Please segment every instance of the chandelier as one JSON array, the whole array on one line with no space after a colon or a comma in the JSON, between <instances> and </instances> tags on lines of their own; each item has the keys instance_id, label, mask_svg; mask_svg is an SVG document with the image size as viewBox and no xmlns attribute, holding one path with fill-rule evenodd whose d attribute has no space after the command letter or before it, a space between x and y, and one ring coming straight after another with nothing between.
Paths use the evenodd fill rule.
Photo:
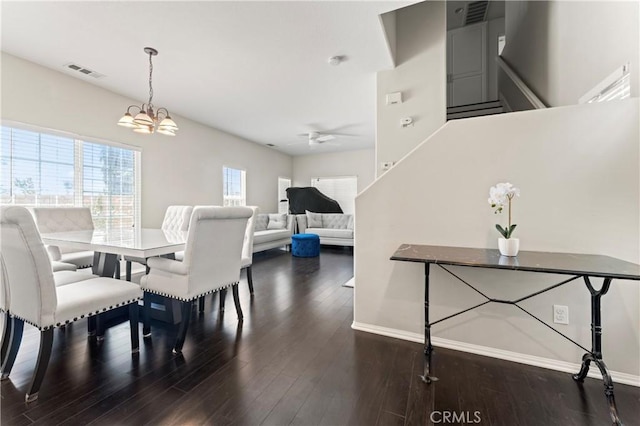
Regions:
<instances>
[{"instance_id":1,"label":"chandelier","mask_svg":"<svg viewBox=\"0 0 640 426\"><path fill-rule=\"evenodd\" d=\"M178 128L176 124L171 118L166 108L158 108L154 112L154 106L152 103L153 96L152 77L153 70L152 57L159 53L156 49L149 47L145 47L143 51L149 55L149 99L147 103L143 103L142 106L132 105L128 107L127 111L117 124L121 126L133 129L134 132L146 134L151 134L156 131L161 134L174 136ZM131 113L132 108L138 110L134 117Z\"/></svg>"}]
</instances>

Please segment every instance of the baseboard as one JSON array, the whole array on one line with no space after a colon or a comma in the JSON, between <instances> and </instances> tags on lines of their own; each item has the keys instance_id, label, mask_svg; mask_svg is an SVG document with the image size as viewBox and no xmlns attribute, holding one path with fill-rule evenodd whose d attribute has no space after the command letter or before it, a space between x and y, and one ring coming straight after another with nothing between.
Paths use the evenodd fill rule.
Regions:
<instances>
[{"instance_id":1,"label":"baseboard","mask_svg":"<svg viewBox=\"0 0 640 426\"><path fill-rule=\"evenodd\" d=\"M538 367L569 373L576 373L580 368L580 364L557 360L509 351L436 337L432 337L432 342L434 346L470 353ZM409 332L401 330L361 323L353 321L352 326L354 330L362 331L394 338L420 343L424 343L424 336L421 334ZM613 382L640 387L640 376L620 372L610 371ZM589 377L602 380L599 370L593 364L587 376Z\"/></svg>"},{"instance_id":2,"label":"baseboard","mask_svg":"<svg viewBox=\"0 0 640 426\"><path fill-rule=\"evenodd\" d=\"M352 287L354 287L355 279L356 278L352 277L346 282L341 286L346 287L354 288Z\"/></svg>"}]
</instances>

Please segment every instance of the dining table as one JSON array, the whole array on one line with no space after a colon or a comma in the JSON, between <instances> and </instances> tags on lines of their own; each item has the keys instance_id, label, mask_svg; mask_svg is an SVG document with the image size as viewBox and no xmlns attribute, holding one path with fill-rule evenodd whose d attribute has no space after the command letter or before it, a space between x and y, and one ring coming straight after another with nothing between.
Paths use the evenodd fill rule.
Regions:
<instances>
[{"instance_id":1,"label":"dining table","mask_svg":"<svg viewBox=\"0 0 640 426\"><path fill-rule=\"evenodd\" d=\"M182 231L132 227L120 228L114 228L48 233L40 234L44 244L70 249L95 252L91 271L94 275L120 279L120 258L125 257L136 258L145 260L151 257L162 256L171 257L175 253L184 250L188 231ZM170 301L158 301L159 297L152 297L156 306L163 306L162 312L152 309L151 317L167 322L177 323L180 317L180 309ZM122 315L117 309L108 313L107 318L100 314L98 321L106 321ZM88 323L88 330L91 335L96 334L96 317L90 317ZM127 274L127 280L131 280L131 275L128 269Z\"/></svg>"},{"instance_id":2,"label":"dining table","mask_svg":"<svg viewBox=\"0 0 640 426\"><path fill-rule=\"evenodd\" d=\"M90 251L94 251L94 259L92 269L94 275L109 277L115 277L119 258L123 256L146 259L150 257L172 254L184 250L187 235L187 231L180 231L146 228L125 227L127 228L100 229L51 233L45 233L41 235L43 242L48 245L52 245L72 249Z\"/></svg>"}]
</instances>

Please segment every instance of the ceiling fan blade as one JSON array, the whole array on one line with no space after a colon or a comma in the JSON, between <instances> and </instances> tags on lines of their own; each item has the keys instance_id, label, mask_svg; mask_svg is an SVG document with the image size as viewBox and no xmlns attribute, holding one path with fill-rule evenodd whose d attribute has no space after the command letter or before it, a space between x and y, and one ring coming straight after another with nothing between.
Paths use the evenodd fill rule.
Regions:
<instances>
[{"instance_id":1,"label":"ceiling fan blade","mask_svg":"<svg viewBox=\"0 0 640 426\"><path fill-rule=\"evenodd\" d=\"M325 134L327 135L322 135L316 138L317 141L320 142L326 142L335 139L335 136L330 134Z\"/></svg>"}]
</instances>

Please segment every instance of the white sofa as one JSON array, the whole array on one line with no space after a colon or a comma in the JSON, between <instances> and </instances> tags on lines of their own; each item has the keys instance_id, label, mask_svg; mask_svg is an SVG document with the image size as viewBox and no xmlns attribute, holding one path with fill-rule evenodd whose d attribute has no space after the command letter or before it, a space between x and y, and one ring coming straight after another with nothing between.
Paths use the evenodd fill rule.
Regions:
<instances>
[{"instance_id":1,"label":"white sofa","mask_svg":"<svg viewBox=\"0 0 640 426\"><path fill-rule=\"evenodd\" d=\"M306 214L296 215L297 229L297 233L308 233L317 234L320 238L320 243L324 245L354 246L354 217L350 214L328 213L319 213L307 212Z\"/></svg>"},{"instance_id":2,"label":"white sofa","mask_svg":"<svg viewBox=\"0 0 640 426\"><path fill-rule=\"evenodd\" d=\"M253 253L255 253L279 247L290 245L294 227L294 217L286 214L258 214L255 219L253 249Z\"/></svg>"}]
</instances>

